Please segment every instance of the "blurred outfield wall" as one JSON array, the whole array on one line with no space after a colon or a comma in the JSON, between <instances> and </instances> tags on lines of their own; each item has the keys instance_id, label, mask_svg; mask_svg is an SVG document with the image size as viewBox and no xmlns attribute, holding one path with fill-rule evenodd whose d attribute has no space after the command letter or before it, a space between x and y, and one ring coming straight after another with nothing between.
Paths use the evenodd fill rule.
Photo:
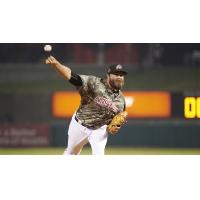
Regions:
<instances>
[{"instance_id":1,"label":"blurred outfield wall","mask_svg":"<svg viewBox=\"0 0 200 200\"><path fill-rule=\"evenodd\" d=\"M183 67L177 66L165 67L161 67L156 66L150 69L144 69L136 65L128 65L126 66L128 73L125 79L125 84L124 89L137 90L156 90L179 91L200 91L200 68L195 67L191 66ZM51 67L41 63L36 64L24 63L8 63L4 64L0 63L0 92L5 91L17 92L21 91L26 92L38 92L42 91L42 92L58 90L63 89L69 89L74 90L74 87L69 84L65 84L65 82ZM107 65L100 66L98 65L87 65L69 64L73 71L79 74L94 75L102 77L106 76Z\"/></svg>"},{"instance_id":2,"label":"blurred outfield wall","mask_svg":"<svg viewBox=\"0 0 200 200\"><path fill-rule=\"evenodd\" d=\"M0 128L0 145L3 146L65 146L67 141L67 130L71 119L61 119L53 117L52 112L51 97L51 93L41 94L36 94L32 93L28 94L0 94L0 121L1 119ZM200 124L199 119L191 120L172 118L174 119L128 119L128 123L121 129L118 135L114 136L110 136L108 143L110 145L123 146L146 147L200 147ZM44 126L44 125L48 127L41 132L37 127ZM44 141L46 142L40 142L39 138ZM30 142L34 140L35 142Z\"/></svg>"}]
</instances>

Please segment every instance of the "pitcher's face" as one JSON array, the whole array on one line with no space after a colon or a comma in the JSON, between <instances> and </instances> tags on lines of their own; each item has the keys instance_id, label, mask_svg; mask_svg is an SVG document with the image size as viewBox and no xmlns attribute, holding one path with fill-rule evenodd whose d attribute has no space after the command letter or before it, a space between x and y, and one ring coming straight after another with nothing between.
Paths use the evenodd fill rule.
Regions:
<instances>
[{"instance_id":1,"label":"pitcher's face","mask_svg":"<svg viewBox=\"0 0 200 200\"><path fill-rule=\"evenodd\" d=\"M124 74L119 72L117 72L113 74L108 74L107 76L109 85L114 89L120 90L123 86L124 84Z\"/></svg>"}]
</instances>

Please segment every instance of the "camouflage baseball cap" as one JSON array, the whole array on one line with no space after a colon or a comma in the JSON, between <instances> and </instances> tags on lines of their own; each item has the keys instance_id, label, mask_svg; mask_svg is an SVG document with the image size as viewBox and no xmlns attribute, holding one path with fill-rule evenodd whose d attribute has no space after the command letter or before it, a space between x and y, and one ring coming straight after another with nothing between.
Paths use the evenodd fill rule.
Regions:
<instances>
[{"instance_id":1,"label":"camouflage baseball cap","mask_svg":"<svg viewBox=\"0 0 200 200\"><path fill-rule=\"evenodd\" d=\"M107 74L108 73L109 74L113 74L119 72L123 74L124 75L128 74L127 73L124 69L124 67L122 65L118 64L112 64L114 65L110 65L108 68Z\"/></svg>"}]
</instances>

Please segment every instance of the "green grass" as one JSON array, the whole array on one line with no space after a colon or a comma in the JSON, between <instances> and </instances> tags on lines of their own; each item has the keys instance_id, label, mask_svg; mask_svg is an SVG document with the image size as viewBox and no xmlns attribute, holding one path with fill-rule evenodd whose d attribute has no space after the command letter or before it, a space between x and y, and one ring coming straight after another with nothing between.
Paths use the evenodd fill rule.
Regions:
<instances>
[{"instance_id":1,"label":"green grass","mask_svg":"<svg viewBox=\"0 0 200 200\"><path fill-rule=\"evenodd\" d=\"M177 149L171 148L145 148L117 147L108 147L107 146L105 155L200 155L200 148L195 149L191 148L186 149L176 148ZM64 148L49 148L42 147L44 148L0 148L0 154L3 155L62 155L64 150ZM81 155L91 155L91 151L90 147L84 147L84 148L81 153Z\"/></svg>"}]
</instances>

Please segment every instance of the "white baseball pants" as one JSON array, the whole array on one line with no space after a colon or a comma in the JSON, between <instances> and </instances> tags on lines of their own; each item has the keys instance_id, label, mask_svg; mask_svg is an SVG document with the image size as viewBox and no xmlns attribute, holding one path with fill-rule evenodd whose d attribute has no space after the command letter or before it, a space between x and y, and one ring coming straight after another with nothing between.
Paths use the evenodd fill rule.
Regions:
<instances>
[{"instance_id":1,"label":"white baseball pants","mask_svg":"<svg viewBox=\"0 0 200 200\"><path fill-rule=\"evenodd\" d=\"M92 150L92 155L104 155L105 147L107 142L108 134L106 130L107 126L105 125L95 130L90 129L83 126L76 121L74 117L76 115L73 115L72 119L69 126L68 133L68 145L64 152L64 155L76 155L80 154L81 150L82 150L83 146L89 142L91 146Z\"/></svg>"}]
</instances>

